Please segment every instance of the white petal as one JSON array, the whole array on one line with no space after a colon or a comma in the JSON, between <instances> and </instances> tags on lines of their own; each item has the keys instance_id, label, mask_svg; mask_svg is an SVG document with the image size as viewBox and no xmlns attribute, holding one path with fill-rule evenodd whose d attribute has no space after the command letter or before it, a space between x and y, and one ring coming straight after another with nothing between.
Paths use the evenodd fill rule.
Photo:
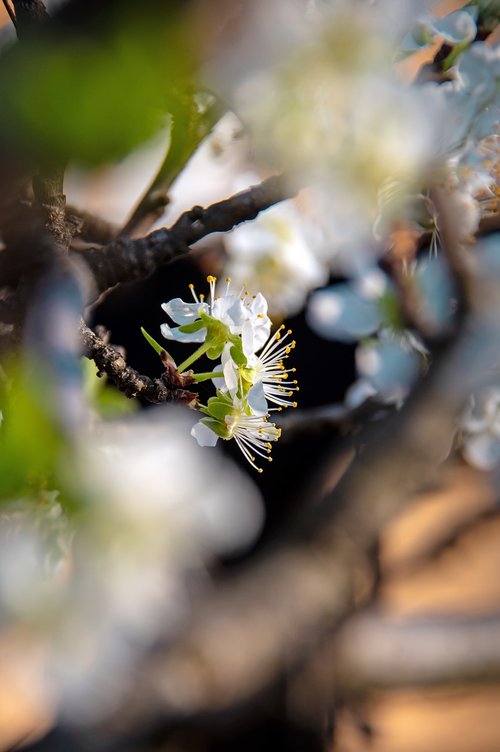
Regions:
<instances>
[{"instance_id":1,"label":"white petal","mask_svg":"<svg viewBox=\"0 0 500 752\"><path fill-rule=\"evenodd\" d=\"M253 414L259 416L265 416L268 412L268 406L264 390L263 382L258 382L252 386L248 393L247 400L249 406Z\"/></svg>"},{"instance_id":2,"label":"white petal","mask_svg":"<svg viewBox=\"0 0 500 752\"><path fill-rule=\"evenodd\" d=\"M172 319L176 323L181 325L191 323L200 318L199 314L200 310L208 314L209 310L207 303L199 302L187 303L178 297L166 303L162 304L162 308Z\"/></svg>"},{"instance_id":3,"label":"white petal","mask_svg":"<svg viewBox=\"0 0 500 752\"><path fill-rule=\"evenodd\" d=\"M339 284L313 294L310 300L307 312L307 320L312 329L325 338L347 342L353 342L360 338L374 333L382 322L382 315L376 301L363 298L348 284Z\"/></svg>"},{"instance_id":4,"label":"white petal","mask_svg":"<svg viewBox=\"0 0 500 752\"><path fill-rule=\"evenodd\" d=\"M166 339L189 343L199 343L204 342L207 334L206 328L202 328L196 332L188 333L180 331L179 328L172 328L165 323L160 326L161 333Z\"/></svg>"},{"instance_id":5,"label":"white petal","mask_svg":"<svg viewBox=\"0 0 500 752\"><path fill-rule=\"evenodd\" d=\"M491 470L500 462L500 442L488 433L482 433L465 438L463 453L465 458L470 464L479 469L486 471Z\"/></svg>"},{"instance_id":6,"label":"white petal","mask_svg":"<svg viewBox=\"0 0 500 752\"><path fill-rule=\"evenodd\" d=\"M238 370L236 365L232 359L230 353L231 345L229 344L225 346L222 355L222 362L225 386L225 391L229 391L229 392L233 398L235 396L238 386Z\"/></svg>"},{"instance_id":7,"label":"white petal","mask_svg":"<svg viewBox=\"0 0 500 752\"><path fill-rule=\"evenodd\" d=\"M262 314L262 315L267 316L268 306L266 298L259 292L252 300L248 307L255 316Z\"/></svg>"},{"instance_id":8,"label":"white petal","mask_svg":"<svg viewBox=\"0 0 500 752\"><path fill-rule=\"evenodd\" d=\"M219 320L231 327L231 332L237 334L240 330L236 328L240 326L243 320L243 305L240 299L234 295L227 295L215 300L212 310L212 315ZM232 327L236 327L235 331Z\"/></svg>"},{"instance_id":9,"label":"white petal","mask_svg":"<svg viewBox=\"0 0 500 752\"><path fill-rule=\"evenodd\" d=\"M459 10L451 13L445 17L437 19L432 22L432 27L435 32L444 38L445 42L458 43L474 39L477 29L475 21L470 14L466 11Z\"/></svg>"},{"instance_id":10,"label":"white petal","mask_svg":"<svg viewBox=\"0 0 500 752\"><path fill-rule=\"evenodd\" d=\"M224 377L219 376L219 377L212 378L212 381L216 388L216 389L220 390L224 392L227 391L226 382ZM220 372L222 369L222 364L219 364L214 367L213 372Z\"/></svg>"},{"instance_id":11,"label":"white petal","mask_svg":"<svg viewBox=\"0 0 500 752\"><path fill-rule=\"evenodd\" d=\"M219 438L219 436L207 426L200 421L192 427L190 434L197 440L199 445L203 447L208 446L215 446Z\"/></svg>"}]
</instances>

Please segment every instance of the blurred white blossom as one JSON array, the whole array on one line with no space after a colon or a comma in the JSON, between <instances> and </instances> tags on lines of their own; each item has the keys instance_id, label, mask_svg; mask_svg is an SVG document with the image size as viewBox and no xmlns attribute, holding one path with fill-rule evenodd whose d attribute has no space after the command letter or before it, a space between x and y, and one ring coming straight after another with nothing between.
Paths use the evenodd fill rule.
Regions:
<instances>
[{"instance_id":1,"label":"blurred white blossom","mask_svg":"<svg viewBox=\"0 0 500 752\"><path fill-rule=\"evenodd\" d=\"M159 408L140 418L102 425L80 439L77 468L69 479L86 499L78 516L68 523L55 499L45 510L52 519L43 525L15 510L2 515L0 530L0 609L2 625L29 631L33 650L43 647L45 658L42 676L36 677L65 717L83 723L111 712L121 693L127 690L136 661L157 637L168 635L180 627L189 606L190 592L202 588L207 578L206 565L214 555L230 553L248 544L259 531L262 521L261 499L251 481L220 455L206 454L193 443L188 433L193 421L174 409ZM46 529L60 529L60 547L46 536Z\"/></svg>"},{"instance_id":2,"label":"blurred white blossom","mask_svg":"<svg viewBox=\"0 0 500 752\"><path fill-rule=\"evenodd\" d=\"M244 224L224 236L224 245L228 256L224 270L238 286L244 284L250 288L260 290L267 300L271 311L276 315L287 316L297 313L303 306L309 291L327 282L328 274L326 265L316 255L323 238L311 221L301 213L293 201L276 205L261 213L254 222ZM256 176L251 182L260 182Z\"/></svg>"}]
</instances>

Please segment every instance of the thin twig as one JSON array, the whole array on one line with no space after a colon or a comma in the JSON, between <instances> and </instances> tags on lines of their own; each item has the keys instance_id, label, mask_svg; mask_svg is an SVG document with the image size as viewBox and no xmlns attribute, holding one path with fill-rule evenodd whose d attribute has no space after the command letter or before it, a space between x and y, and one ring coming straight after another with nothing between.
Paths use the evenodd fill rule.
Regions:
<instances>
[{"instance_id":1,"label":"thin twig","mask_svg":"<svg viewBox=\"0 0 500 752\"><path fill-rule=\"evenodd\" d=\"M276 424L283 429L282 441L285 441L296 433L303 432L311 433L316 432L337 430L343 432L350 430L355 426L372 419L378 415L386 415L396 410L395 405L380 401L374 397L369 397L360 404L350 408L344 404L339 403L308 409L299 409L280 414L275 420Z\"/></svg>"},{"instance_id":2,"label":"thin twig","mask_svg":"<svg viewBox=\"0 0 500 752\"><path fill-rule=\"evenodd\" d=\"M139 374L136 370L127 365L124 357L118 350L107 344L86 326L82 320L79 328L79 332L84 349L85 356L95 361L98 369L98 375L106 374L112 383L128 397L139 397L155 404L179 402L192 406L197 405L197 394L168 384L165 378L152 379L144 375Z\"/></svg>"},{"instance_id":3,"label":"thin twig","mask_svg":"<svg viewBox=\"0 0 500 752\"><path fill-rule=\"evenodd\" d=\"M16 21L16 17L8 1L9 0L2 0L5 8L9 16L11 21L15 28L17 28Z\"/></svg>"},{"instance_id":4,"label":"thin twig","mask_svg":"<svg viewBox=\"0 0 500 752\"><path fill-rule=\"evenodd\" d=\"M200 144L206 137L222 114L220 106L215 100L203 113L199 112L194 96L190 96L189 100L184 109L187 113L184 118L182 113L176 117L181 121L178 125L173 118L170 133L169 143L163 160L155 176L130 216L120 233L120 237L130 237L135 234L146 232L156 220L161 217L169 201L168 192L173 183L182 171Z\"/></svg>"}]
</instances>

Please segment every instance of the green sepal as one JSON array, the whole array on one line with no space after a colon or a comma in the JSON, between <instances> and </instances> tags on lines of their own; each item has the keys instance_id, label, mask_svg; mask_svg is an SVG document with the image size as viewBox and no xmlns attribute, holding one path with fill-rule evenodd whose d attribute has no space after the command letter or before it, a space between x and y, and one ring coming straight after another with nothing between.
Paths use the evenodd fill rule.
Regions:
<instances>
[{"instance_id":1,"label":"green sepal","mask_svg":"<svg viewBox=\"0 0 500 752\"><path fill-rule=\"evenodd\" d=\"M202 418L200 422L208 427L221 438L227 440L228 438L228 431L224 423L209 417L210 418Z\"/></svg>"},{"instance_id":2,"label":"green sepal","mask_svg":"<svg viewBox=\"0 0 500 752\"><path fill-rule=\"evenodd\" d=\"M237 343L233 343L230 353L233 361L237 366L246 366L247 363L247 359L243 352L241 338L238 338Z\"/></svg>"},{"instance_id":3,"label":"green sepal","mask_svg":"<svg viewBox=\"0 0 500 752\"><path fill-rule=\"evenodd\" d=\"M203 410L206 414L218 420L222 420L223 421L226 416L232 413L234 409L232 401L230 397L218 391L216 397L212 397L208 400L207 405Z\"/></svg>"},{"instance_id":4,"label":"green sepal","mask_svg":"<svg viewBox=\"0 0 500 752\"><path fill-rule=\"evenodd\" d=\"M396 292L392 289L387 289L380 297L377 302L377 306L382 314L385 325L401 333L405 328L400 305Z\"/></svg>"},{"instance_id":5,"label":"green sepal","mask_svg":"<svg viewBox=\"0 0 500 752\"><path fill-rule=\"evenodd\" d=\"M212 346L208 349L206 353L207 357L211 360L215 360L220 357L225 345L225 341L224 343L218 343Z\"/></svg>"},{"instance_id":6,"label":"green sepal","mask_svg":"<svg viewBox=\"0 0 500 752\"><path fill-rule=\"evenodd\" d=\"M178 330L183 333L194 333L198 331L205 326L201 320L196 321L188 324L180 325Z\"/></svg>"}]
</instances>

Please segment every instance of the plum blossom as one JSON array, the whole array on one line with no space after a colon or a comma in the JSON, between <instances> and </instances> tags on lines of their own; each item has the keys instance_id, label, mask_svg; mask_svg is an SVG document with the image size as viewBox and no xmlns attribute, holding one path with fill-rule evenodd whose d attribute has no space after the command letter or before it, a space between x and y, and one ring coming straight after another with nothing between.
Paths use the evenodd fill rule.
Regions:
<instances>
[{"instance_id":1,"label":"plum blossom","mask_svg":"<svg viewBox=\"0 0 500 752\"><path fill-rule=\"evenodd\" d=\"M207 417L201 419L191 432L201 446L214 446L220 437L225 440L234 439L249 464L260 472L256 464L256 455L269 459L271 443L279 438L280 432L268 419L271 411L297 405L293 397L298 388L297 380L289 377L296 370L285 367L284 361L295 347L295 341L290 339L291 329L283 334L283 325L270 337L271 321L267 315L267 302L263 294L252 295L243 288L238 296L230 293L231 278L227 278L222 295L216 295L216 278L209 275L210 294L207 302L203 295L198 296L190 284L194 303L187 303L178 298L161 306L179 326L175 329L165 324L160 328L166 338L189 343L200 343L200 347L180 365L176 366L160 345L143 329L145 338L169 367L174 369L179 377L204 354L214 360L221 357L221 361L211 372L195 373L191 370L186 374L190 384L212 380L217 390L217 395L198 407Z\"/></svg>"},{"instance_id":2,"label":"plum blossom","mask_svg":"<svg viewBox=\"0 0 500 752\"><path fill-rule=\"evenodd\" d=\"M262 294L253 295L242 289L238 295L230 293L230 279L226 279L226 289L224 295L215 295L216 277L206 277L210 287L208 302L203 294L198 297L192 284L190 287L194 302L189 304L178 297L162 305L163 310L180 326L173 328L165 323L161 325L161 333L167 339L190 343L204 343L209 357L218 357L231 335L241 335L244 352L250 354L263 346L269 336L271 325L267 312L267 302Z\"/></svg>"},{"instance_id":3,"label":"plum blossom","mask_svg":"<svg viewBox=\"0 0 500 752\"><path fill-rule=\"evenodd\" d=\"M191 433L201 446L215 446L219 438L226 440L234 439L244 456L252 467L261 473L263 469L256 465L256 455L268 461L272 460L270 454L272 446L271 442L277 441L281 433L274 423L267 422L267 416L253 415L249 409L247 401L236 398L218 391L217 397L209 398L207 408L200 408L208 417L202 419L192 428Z\"/></svg>"},{"instance_id":4,"label":"plum blossom","mask_svg":"<svg viewBox=\"0 0 500 752\"><path fill-rule=\"evenodd\" d=\"M228 392L232 396L246 397L251 414L264 416L272 410L280 410L284 407L297 407L296 400L290 399L299 389L297 379L290 379L290 375L296 370L285 367L284 361L295 347L295 340L288 340L292 332L288 330L283 336L284 324L270 338L259 354L252 354L242 363L236 363L231 354L231 346L227 345L222 354L221 368L223 376L212 379L215 385L222 393ZM268 402L279 406L276 408L270 408Z\"/></svg>"}]
</instances>

